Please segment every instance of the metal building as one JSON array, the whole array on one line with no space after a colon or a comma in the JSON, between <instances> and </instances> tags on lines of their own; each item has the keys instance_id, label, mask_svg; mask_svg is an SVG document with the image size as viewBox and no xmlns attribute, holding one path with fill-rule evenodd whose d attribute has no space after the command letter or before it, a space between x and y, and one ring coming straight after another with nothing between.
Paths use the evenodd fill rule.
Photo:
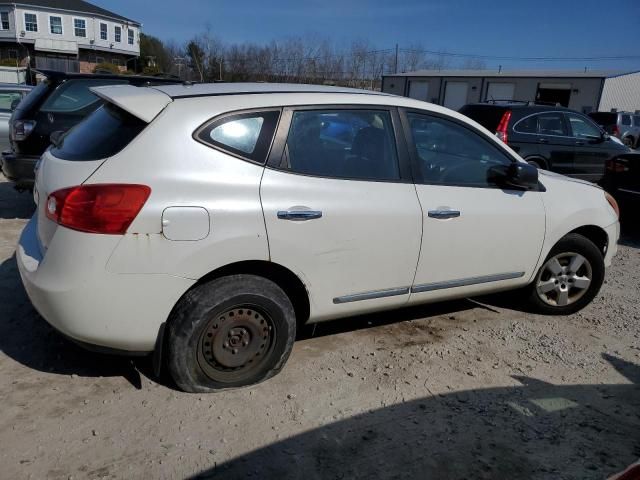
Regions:
<instances>
[{"instance_id":1,"label":"metal building","mask_svg":"<svg viewBox=\"0 0 640 480\"><path fill-rule=\"evenodd\" d=\"M584 113L595 111L609 111L613 109L631 111L640 110L640 72L632 72L588 71L584 72L566 71L501 71L479 70L423 70L413 72L383 76L382 87L383 92L406 96L442 105L455 110L468 103L496 100L518 100L556 103Z\"/></svg>"}]
</instances>

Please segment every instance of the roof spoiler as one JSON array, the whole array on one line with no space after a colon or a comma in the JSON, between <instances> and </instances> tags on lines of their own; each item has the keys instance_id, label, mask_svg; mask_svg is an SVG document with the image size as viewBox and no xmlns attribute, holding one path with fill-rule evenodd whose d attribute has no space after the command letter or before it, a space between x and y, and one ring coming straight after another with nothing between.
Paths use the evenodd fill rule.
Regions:
<instances>
[{"instance_id":1,"label":"roof spoiler","mask_svg":"<svg viewBox=\"0 0 640 480\"><path fill-rule=\"evenodd\" d=\"M172 102L172 98L160 91L156 89L145 87L138 87L130 85L112 85L108 86L93 87L89 90L106 101L115 105L147 123L151 122L168 104Z\"/></svg>"}]
</instances>

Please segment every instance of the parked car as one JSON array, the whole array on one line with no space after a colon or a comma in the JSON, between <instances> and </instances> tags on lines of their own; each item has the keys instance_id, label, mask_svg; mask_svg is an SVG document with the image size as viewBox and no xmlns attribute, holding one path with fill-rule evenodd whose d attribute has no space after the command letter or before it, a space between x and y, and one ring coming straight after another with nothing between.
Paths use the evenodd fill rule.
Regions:
<instances>
[{"instance_id":1,"label":"parked car","mask_svg":"<svg viewBox=\"0 0 640 480\"><path fill-rule=\"evenodd\" d=\"M598 183L603 177L607 160L630 151L627 147L609 137L605 132L588 117L582 114L559 106L541 105L525 102L485 103L464 105L460 110L461 113L478 122L506 143L530 164L543 169Z\"/></svg>"},{"instance_id":2,"label":"parked car","mask_svg":"<svg viewBox=\"0 0 640 480\"><path fill-rule=\"evenodd\" d=\"M6 177L15 183L18 189L31 189L34 181L34 167L36 162L50 144L50 136L55 132L64 132L78 123L101 105L102 101L90 91L91 87L103 85L152 85L174 83L178 81L174 78L148 77L128 75L100 74L80 74L41 70L38 72L46 77L18 106L13 113L9 122L11 145L11 149L2 152L2 169Z\"/></svg>"},{"instance_id":3,"label":"parked car","mask_svg":"<svg viewBox=\"0 0 640 480\"><path fill-rule=\"evenodd\" d=\"M626 155L611 160L607 163L606 172L601 185L619 202L625 224L633 223L640 225L637 213L640 206L640 155Z\"/></svg>"},{"instance_id":4,"label":"parked car","mask_svg":"<svg viewBox=\"0 0 640 480\"><path fill-rule=\"evenodd\" d=\"M497 138L466 117L442 107L406 98L342 88L304 85L235 84L154 87L110 86L91 89L107 102L45 153L37 168L34 195L38 209L22 233L16 257L21 276L33 305L51 325L78 342L130 353L154 353L155 366L164 363L181 389L202 392L251 384L275 375L287 361L299 325L411 305L522 288L526 304L539 313L566 315L580 310L595 297L618 246L619 228L616 201L596 185L533 168Z\"/></svg>"},{"instance_id":5,"label":"parked car","mask_svg":"<svg viewBox=\"0 0 640 480\"><path fill-rule=\"evenodd\" d=\"M33 87L23 84L0 84L0 151L1 151L9 147L9 119L13 110L14 110L20 102L30 91Z\"/></svg>"},{"instance_id":6,"label":"parked car","mask_svg":"<svg viewBox=\"0 0 640 480\"><path fill-rule=\"evenodd\" d=\"M608 133L622 140L624 144L631 148L640 148L640 114L635 114L628 112L592 112L587 114Z\"/></svg>"}]
</instances>

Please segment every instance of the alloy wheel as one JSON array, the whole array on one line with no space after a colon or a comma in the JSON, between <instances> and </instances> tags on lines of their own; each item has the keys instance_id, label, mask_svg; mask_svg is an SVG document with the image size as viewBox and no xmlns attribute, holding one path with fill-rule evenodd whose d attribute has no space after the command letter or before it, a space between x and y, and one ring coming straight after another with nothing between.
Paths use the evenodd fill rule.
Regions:
<instances>
[{"instance_id":1,"label":"alloy wheel","mask_svg":"<svg viewBox=\"0 0 640 480\"><path fill-rule=\"evenodd\" d=\"M587 292L592 281L592 268L590 262L583 256L577 253L561 253L548 260L541 269L536 282L536 291L541 300L547 304L556 307L564 307L577 301Z\"/></svg>"}]
</instances>

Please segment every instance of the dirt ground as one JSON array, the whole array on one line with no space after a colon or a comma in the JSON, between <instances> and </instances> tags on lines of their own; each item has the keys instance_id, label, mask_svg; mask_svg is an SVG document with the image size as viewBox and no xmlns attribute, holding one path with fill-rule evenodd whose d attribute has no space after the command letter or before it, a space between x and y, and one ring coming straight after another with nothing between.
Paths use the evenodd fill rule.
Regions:
<instances>
[{"instance_id":1,"label":"dirt ground","mask_svg":"<svg viewBox=\"0 0 640 480\"><path fill-rule=\"evenodd\" d=\"M571 317L541 317L520 312L506 293L499 299L465 300L328 323L303 331L282 374L258 386L210 395L185 394L175 390L167 379L155 380L148 360L103 356L84 351L60 337L33 310L19 280L13 251L20 231L33 209L29 194L17 194L5 180L0 183L0 478L238 478L370 479L377 478L500 479L603 479L640 458L640 232L626 233L600 295L587 309Z\"/></svg>"}]
</instances>

